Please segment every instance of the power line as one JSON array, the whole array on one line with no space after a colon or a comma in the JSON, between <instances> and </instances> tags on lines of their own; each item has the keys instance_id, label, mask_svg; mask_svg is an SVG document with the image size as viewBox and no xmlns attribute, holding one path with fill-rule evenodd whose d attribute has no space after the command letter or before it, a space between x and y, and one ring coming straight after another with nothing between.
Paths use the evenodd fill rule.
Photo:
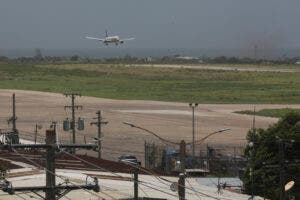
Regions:
<instances>
[{"instance_id":1,"label":"power line","mask_svg":"<svg viewBox=\"0 0 300 200\"><path fill-rule=\"evenodd\" d=\"M75 155L69 153L63 150L61 150L62 152L67 154L68 155L72 157L88 164L90 164L90 165L102 170L112 173L112 174L117 176L121 178L125 178L124 177L118 174L106 169L101 167L97 165L92 163L80 158ZM168 193L164 191L151 187L147 185L141 184L145 186L156 190L167 194L169 194L171 193ZM177 197L177 195L175 195L171 194L171 195Z\"/></svg>"},{"instance_id":2,"label":"power line","mask_svg":"<svg viewBox=\"0 0 300 200\"><path fill-rule=\"evenodd\" d=\"M19 153L16 149L12 148L11 148L16 154L28 161L34 165L35 165L51 174L71 184L80 189L82 189L95 196L100 197L102 197L97 194L95 194L84 188L69 181L69 178L65 176L56 174L36 162L35 162L31 159L26 157Z\"/></svg>"}]
</instances>

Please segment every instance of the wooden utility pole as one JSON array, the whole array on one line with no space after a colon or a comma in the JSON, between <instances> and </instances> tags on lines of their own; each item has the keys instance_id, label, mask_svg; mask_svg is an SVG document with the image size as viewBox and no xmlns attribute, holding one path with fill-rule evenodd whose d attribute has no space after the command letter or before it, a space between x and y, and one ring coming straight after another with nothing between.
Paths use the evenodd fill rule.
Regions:
<instances>
[{"instance_id":1,"label":"wooden utility pole","mask_svg":"<svg viewBox=\"0 0 300 200\"><path fill-rule=\"evenodd\" d=\"M103 123L105 125L109 123L107 122L102 121L101 111L100 110L96 113L97 115L97 122L91 122L91 125L96 125L98 128L98 139L97 137L98 143L98 158L101 159L102 155L101 157L102 147L102 132L101 127Z\"/></svg>"},{"instance_id":2,"label":"wooden utility pole","mask_svg":"<svg viewBox=\"0 0 300 200\"><path fill-rule=\"evenodd\" d=\"M8 121L9 124L12 123L12 133L10 133L10 142L14 144L18 144L19 142L19 135L16 125L16 119L17 121L16 112L16 107L15 94L13 94L12 97L12 117L9 118Z\"/></svg>"},{"instance_id":3,"label":"wooden utility pole","mask_svg":"<svg viewBox=\"0 0 300 200\"><path fill-rule=\"evenodd\" d=\"M66 97L70 97L71 99L71 106L66 106L63 108L67 109L67 108L71 109L72 113L71 125L72 135L72 143L75 144L76 142L76 127L75 123L76 125L75 116L75 109L78 110L79 108L82 109L82 106L80 105L75 105L75 99L77 96L81 97L81 95L79 94L72 93L70 94L65 94ZM75 150L73 150L73 153L75 153Z\"/></svg>"},{"instance_id":4,"label":"wooden utility pole","mask_svg":"<svg viewBox=\"0 0 300 200\"><path fill-rule=\"evenodd\" d=\"M186 144L184 140L183 139L180 143L180 170L181 172L179 176L178 186L178 190L179 200L185 200L185 175L186 157Z\"/></svg>"},{"instance_id":5,"label":"wooden utility pole","mask_svg":"<svg viewBox=\"0 0 300 200\"><path fill-rule=\"evenodd\" d=\"M45 191L45 199L48 200L55 200L56 198L56 193L55 188L56 184L55 179L55 147L54 149L56 142L56 134L55 130L47 130L46 133L46 145L48 145L51 147L46 149L46 170L47 168L46 175L46 187L49 188L49 189Z\"/></svg>"},{"instance_id":6,"label":"wooden utility pole","mask_svg":"<svg viewBox=\"0 0 300 200\"><path fill-rule=\"evenodd\" d=\"M62 184L56 185L55 178L57 176L55 173L55 153L57 149L61 148L66 149L70 148L73 149L77 148L88 149L93 149L97 147L97 145L91 144L76 144L72 145L68 144L60 144L59 147L56 143L56 133L54 129L46 130L46 144L6 144L0 145L0 149L7 150L13 149L15 151L15 149L46 149L46 186L20 187L13 187L9 181L5 181L6 185L3 186L2 190L12 195L16 192L21 192L30 191L36 194L42 198L46 200L55 200L59 199L71 191L81 189L93 190L98 193L100 189L98 184L98 180L94 177L94 184L76 185L67 185L69 184L64 185ZM38 191L45 191L45 198L38 193Z\"/></svg>"}]
</instances>

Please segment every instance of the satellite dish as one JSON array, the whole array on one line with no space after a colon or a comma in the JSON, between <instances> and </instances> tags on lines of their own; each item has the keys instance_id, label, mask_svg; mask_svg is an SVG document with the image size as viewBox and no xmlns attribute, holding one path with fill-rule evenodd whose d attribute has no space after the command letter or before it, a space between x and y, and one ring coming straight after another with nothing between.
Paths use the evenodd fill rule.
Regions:
<instances>
[{"instance_id":1,"label":"satellite dish","mask_svg":"<svg viewBox=\"0 0 300 200\"><path fill-rule=\"evenodd\" d=\"M177 182L173 182L170 186L170 189L174 192L178 191L178 183Z\"/></svg>"},{"instance_id":2,"label":"satellite dish","mask_svg":"<svg viewBox=\"0 0 300 200\"><path fill-rule=\"evenodd\" d=\"M285 191L288 191L289 190L294 186L295 182L293 181L288 182L285 186Z\"/></svg>"}]
</instances>

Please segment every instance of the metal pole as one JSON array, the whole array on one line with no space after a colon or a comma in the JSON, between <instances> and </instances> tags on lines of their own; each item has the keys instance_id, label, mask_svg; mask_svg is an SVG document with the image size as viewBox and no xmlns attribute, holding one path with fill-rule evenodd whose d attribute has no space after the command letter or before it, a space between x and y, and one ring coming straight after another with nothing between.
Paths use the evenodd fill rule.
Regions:
<instances>
[{"instance_id":1,"label":"metal pole","mask_svg":"<svg viewBox=\"0 0 300 200\"><path fill-rule=\"evenodd\" d=\"M55 130L47 130L46 133L46 144L48 145L52 145L52 147L51 148L47 148L46 153L47 153L46 158L47 158L46 161L46 187L49 188L49 189L45 191L45 199L48 200L56 200L56 195L55 185L56 187L55 178L55 151L56 135Z\"/></svg>"},{"instance_id":2,"label":"metal pole","mask_svg":"<svg viewBox=\"0 0 300 200\"><path fill-rule=\"evenodd\" d=\"M15 92L13 95L13 115L12 120L13 128L13 132L16 133L16 112L15 97Z\"/></svg>"},{"instance_id":3,"label":"metal pole","mask_svg":"<svg viewBox=\"0 0 300 200\"><path fill-rule=\"evenodd\" d=\"M195 108L196 107L192 106L192 143L193 141L192 146L192 156L194 160L195 157L195 119L194 112Z\"/></svg>"},{"instance_id":4,"label":"metal pole","mask_svg":"<svg viewBox=\"0 0 300 200\"><path fill-rule=\"evenodd\" d=\"M185 173L186 157L186 144L184 140L182 140L180 144L180 168L182 173Z\"/></svg>"},{"instance_id":5,"label":"metal pole","mask_svg":"<svg viewBox=\"0 0 300 200\"><path fill-rule=\"evenodd\" d=\"M102 148L101 137L102 133L101 135L101 111L99 111L97 112L98 118L98 157L100 160L102 156L101 155Z\"/></svg>"},{"instance_id":6,"label":"metal pole","mask_svg":"<svg viewBox=\"0 0 300 200\"><path fill-rule=\"evenodd\" d=\"M74 141L72 141L74 145L76 142L76 138L74 137L76 137L75 133L76 135L75 124L75 100L74 102L75 98L75 95L73 94L71 95L72 103L72 140ZM74 152L75 154L75 150L74 148Z\"/></svg>"},{"instance_id":7,"label":"metal pole","mask_svg":"<svg viewBox=\"0 0 300 200\"><path fill-rule=\"evenodd\" d=\"M37 135L38 131L37 128L38 130L38 125L36 123L35 128L35 135L34 139L35 145L37 142Z\"/></svg>"}]
</instances>

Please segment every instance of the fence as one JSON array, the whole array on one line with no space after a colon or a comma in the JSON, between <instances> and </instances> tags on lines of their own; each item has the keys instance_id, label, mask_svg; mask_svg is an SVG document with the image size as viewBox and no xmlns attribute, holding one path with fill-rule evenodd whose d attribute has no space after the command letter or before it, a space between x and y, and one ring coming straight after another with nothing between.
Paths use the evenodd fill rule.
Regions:
<instances>
[{"instance_id":1,"label":"fence","mask_svg":"<svg viewBox=\"0 0 300 200\"><path fill-rule=\"evenodd\" d=\"M244 147L242 146L234 147L230 146L212 145L206 145L206 147L202 145L202 149L197 149L195 157L191 157L191 152L187 149L186 158L186 169L202 169L208 171L213 174L219 175L234 176L238 176L239 170L245 166L246 162L245 158L243 157L244 151ZM154 142L145 142L145 167L152 170L158 170L164 173L169 174L179 171L180 167L179 151L178 147L164 145L158 144Z\"/></svg>"}]
</instances>

